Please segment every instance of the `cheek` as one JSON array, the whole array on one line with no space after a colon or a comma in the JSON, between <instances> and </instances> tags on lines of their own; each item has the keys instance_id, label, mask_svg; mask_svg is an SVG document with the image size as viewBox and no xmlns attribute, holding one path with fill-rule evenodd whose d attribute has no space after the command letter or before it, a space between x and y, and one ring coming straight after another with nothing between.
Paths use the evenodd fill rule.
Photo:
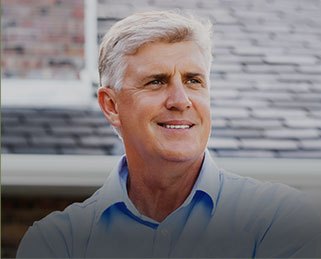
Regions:
<instances>
[{"instance_id":1,"label":"cheek","mask_svg":"<svg viewBox=\"0 0 321 259\"><path fill-rule=\"evenodd\" d=\"M196 108L201 120L201 122L203 126L204 137L208 138L208 136L206 136L211 134L211 129L212 121L211 113L210 100L203 97L203 98L199 100L198 105Z\"/></svg>"},{"instance_id":2,"label":"cheek","mask_svg":"<svg viewBox=\"0 0 321 259\"><path fill-rule=\"evenodd\" d=\"M137 113L141 114L141 116L152 117L154 113L156 116L157 114L163 106L164 108L164 104L166 99L162 93L158 92L158 94L155 90L155 92L147 94L137 96L133 105L133 109L135 109Z\"/></svg>"},{"instance_id":3,"label":"cheek","mask_svg":"<svg viewBox=\"0 0 321 259\"><path fill-rule=\"evenodd\" d=\"M198 95L200 96L195 96L194 101L194 106L198 112L199 112L201 116L205 118L208 117L210 120L211 110L211 106L210 99L208 95Z\"/></svg>"},{"instance_id":4,"label":"cheek","mask_svg":"<svg viewBox=\"0 0 321 259\"><path fill-rule=\"evenodd\" d=\"M160 108L156 99L145 96L134 96L136 97L126 99L126 102L123 102L121 106L119 108L120 119L121 119L123 125L128 123L129 122L132 124L139 124L141 125L150 120L153 116L155 114L161 109Z\"/></svg>"},{"instance_id":5,"label":"cheek","mask_svg":"<svg viewBox=\"0 0 321 259\"><path fill-rule=\"evenodd\" d=\"M121 126L123 129L128 128L135 126L135 121L138 121L136 120L134 115L137 115L137 113L136 109L137 105L135 105L135 100L129 96L125 96L127 97L123 97L119 100L118 107L119 117L121 125Z\"/></svg>"}]
</instances>

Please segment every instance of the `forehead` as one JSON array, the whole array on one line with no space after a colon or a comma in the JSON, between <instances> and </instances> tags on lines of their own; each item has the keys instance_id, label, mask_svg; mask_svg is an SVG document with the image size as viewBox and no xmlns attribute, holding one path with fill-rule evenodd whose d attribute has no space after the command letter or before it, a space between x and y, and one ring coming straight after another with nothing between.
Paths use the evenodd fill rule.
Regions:
<instances>
[{"instance_id":1,"label":"forehead","mask_svg":"<svg viewBox=\"0 0 321 259\"><path fill-rule=\"evenodd\" d=\"M170 73L174 70L178 70L184 72L196 72L204 74L207 74L207 65L206 60L197 44L191 41L184 41L186 42L170 43L159 42L147 44L138 49L139 50L132 55L126 56L127 66L125 76L131 73L135 73L137 76L152 72L157 72Z\"/></svg>"}]
</instances>

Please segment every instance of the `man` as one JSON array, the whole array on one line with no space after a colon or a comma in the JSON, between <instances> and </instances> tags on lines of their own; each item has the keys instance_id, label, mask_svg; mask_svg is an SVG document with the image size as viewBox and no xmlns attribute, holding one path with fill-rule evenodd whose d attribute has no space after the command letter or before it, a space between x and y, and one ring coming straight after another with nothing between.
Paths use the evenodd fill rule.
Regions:
<instances>
[{"instance_id":1,"label":"man","mask_svg":"<svg viewBox=\"0 0 321 259\"><path fill-rule=\"evenodd\" d=\"M104 115L122 139L126 154L105 182L104 186L85 202L71 205L64 212L56 212L37 222L28 230L19 247L17 257L92 257L159 257L226 257L233 258L276 257L280 258L297 257L320 257L321 232L319 220L302 198L301 193L283 185L264 183L224 172L216 167L206 148L211 129L210 97L211 33L210 23L200 21L193 17L173 12L158 12L136 13L115 24L105 36L101 43L99 63L101 87L98 91L98 100Z\"/></svg>"}]
</instances>

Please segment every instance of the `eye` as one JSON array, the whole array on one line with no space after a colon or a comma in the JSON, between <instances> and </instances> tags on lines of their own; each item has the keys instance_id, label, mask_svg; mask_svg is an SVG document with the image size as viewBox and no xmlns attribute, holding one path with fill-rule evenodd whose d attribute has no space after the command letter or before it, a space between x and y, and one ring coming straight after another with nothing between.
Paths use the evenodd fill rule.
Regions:
<instances>
[{"instance_id":1,"label":"eye","mask_svg":"<svg viewBox=\"0 0 321 259\"><path fill-rule=\"evenodd\" d=\"M195 78L190 78L192 79L188 79L186 82L187 85L192 88L199 88L204 87L203 81L199 79Z\"/></svg>"},{"instance_id":2,"label":"eye","mask_svg":"<svg viewBox=\"0 0 321 259\"><path fill-rule=\"evenodd\" d=\"M154 80L150 82L147 84L155 85L159 85L164 83L160 80Z\"/></svg>"},{"instance_id":3,"label":"eye","mask_svg":"<svg viewBox=\"0 0 321 259\"><path fill-rule=\"evenodd\" d=\"M165 84L165 82L161 80L156 79L154 80L153 80L145 84L145 86L149 87L153 89L157 89L161 87Z\"/></svg>"},{"instance_id":4,"label":"eye","mask_svg":"<svg viewBox=\"0 0 321 259\"><path fill-rule=\"evenodd\" d=\"M201 81L197 79L190 79L186 82L189 84L201 84Z\"/></svg>"}]
</instances>

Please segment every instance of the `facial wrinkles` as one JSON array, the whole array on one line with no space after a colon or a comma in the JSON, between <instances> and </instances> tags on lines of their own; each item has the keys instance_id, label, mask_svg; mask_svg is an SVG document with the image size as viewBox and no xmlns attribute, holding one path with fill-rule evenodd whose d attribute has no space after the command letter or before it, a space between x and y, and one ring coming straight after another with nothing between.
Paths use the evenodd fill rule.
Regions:
<instances>
[{"instance_id":1,"label":"facial wrinkles","mask_svg":"<svg viewBox=\"0 0 321 259\"><path fill-rule=\"evenodd\" d=\"M161 73L166 76L167 86L161 86L161 89L154 91L148 88L140 87L143 84L144 80L137 78L140 77L133 73L129 78L128 83L121 91L123 97L126 97L127 101L132 101L135 106L135 102L139 103L141 97L143 99L146 92L149 96L153 96L157 99L150 99L151 105L156 105L152 101L158 99L163 99L163 102L165 102L169 95L170 94L176 94L175 90L176 91L185 91L183 92L177 93L181 95L184 94L187 99L192 103L193 109L197 110L197 105L194 106L194 102L200 103L209 102L208 93L208 89L206 88L201 89L197 90L188 89L184 83L185 78L184 73L177 71L178 69L174 68L174 71L167 75L165 73ZM181 89L174 89L175 91L171 93L166 92L168 91L172 91L171 87L181 87ZM164 103L159 108L161 109L165 107ZM182 96L177 98L183 98ZM202 79L205 81L207 79Z\"/></svg>"},{"instance_id":2,"label":"facial wrinkles","mask_svg":"<svg viewBox=\"0 0 321 259\"><path fill-rule=\"evenodd\" d=\"M207 65L204 58L199 58L203 56L196 44L191 42L185 42L189 44L190 51L193 55L186 55L186 52L177 50L177 48L170 48L172 47L161 49L162 50L147 49L143 47L134 55L129 55L126 57L128 64L125 75L125 79L130 73L135 73L139 77L148 76L149 73L160 73L173 74L175 68L179 71L187 70L191 70L191 72L197 71L202 71L204 75L207 74Z\"/></svg>"},{"instance_id":3,"label":"facial wrinkles","mask_svg":"<svg viewBox=\"0 0 321 259\"><path fill-rule=\"evenodd\" d=\"M204 75L205 78L201 78L205 85L204 89L194 91L184 88L185 94L189 97L191 101L197 100L204 103L204 97L209 100L208 88L207 83L208 82L206 66L203 59L200 60L199 55L185 57L187 52L181 53L171 49L165 51L161 51L156 53L147 53L147 55L139 56L140 52L137 52L135 55L127 56L128 65L125 74L123 87L121 91L123 96L129 95L133 98L127 98L134 102L139 102L139 98L144 96L138 96L146 93L160 97L162 92L158 90L154 92L143 84L148 83L143 79L155 74L163 74L167 78L165 84L184 84L184 75L187 73L196 73ZM191 50L197 52L199 48L192 47ZM192 95L188 95L189 91L193 91ZM161 59L157 59L160 55ZM159 87L162 89L167 87Z\"/></svg>"}]
</instances>

